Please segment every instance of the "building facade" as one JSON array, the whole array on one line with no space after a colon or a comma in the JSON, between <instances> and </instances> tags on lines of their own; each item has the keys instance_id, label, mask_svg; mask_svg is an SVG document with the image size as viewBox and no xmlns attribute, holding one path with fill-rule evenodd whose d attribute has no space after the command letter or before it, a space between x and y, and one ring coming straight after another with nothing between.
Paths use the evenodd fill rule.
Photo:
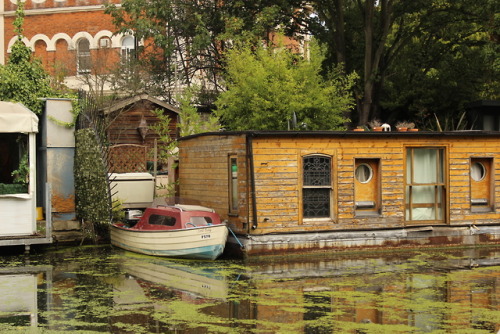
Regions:
<instances>
[{"instance_id":1,"label":"building facade","mask_svg":"<svg viewBox=\"0 0 500 334\"><path fill-rule=\"evenodd\" d=\"M71 88L82 88L82 80L78 80L82 75L104 70L114 64L122 57L127 57L135 48L135 41L132 36L118 35L113 35L115 29L111 16L104 13L104 3L119 3L119 0L26 0L24 9L25 15L23 28L24 42L34 53L35 57L39 57L48 73L59 78L64 78L66 85ZM11 51L12 46L16 40L13 23L17 6L17 0L0 0L2 11L0 15L0 63L5 64Z\"/></svg>"}]
</instances>

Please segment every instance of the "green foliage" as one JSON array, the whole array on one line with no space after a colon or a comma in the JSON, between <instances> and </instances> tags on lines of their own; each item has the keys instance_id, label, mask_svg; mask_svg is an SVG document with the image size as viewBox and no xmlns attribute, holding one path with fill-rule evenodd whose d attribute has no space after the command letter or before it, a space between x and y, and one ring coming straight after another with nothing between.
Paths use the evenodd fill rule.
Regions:
<instances>
[{"instance_id":1,"label":"green foliage","mask_svg":"<svg viewBox=\"0 0 500 334\"><path fill-rule=\"evenodd\" d=\"M314 0L306 3L312 6L315 15L311 15L305 5L297 14L297 19L290 21L298 27L303 27L328 47L326 66L336 63L344 63L347 71L355 71L362 74L361 84L357 87L357 116L362 126L371 119L376 118L392 123L400 119L411 119L423 125L434 122L435 113L443 123L448 119L450 124L456 124L463 113L465 105L478 99L498 99L500 92L500 69L498 60L500 27L499 2L494 0L484 0L477 2L462 0L368 1Z\"/></svg>"},{"instance_id":2,"label":"green foliage","mask_svg":"<svg viewBox=\"0 0 500 334\"><path fill-rule=\"evenodd\" d=\"M125 211L123 205L123 200L119 199L117 199L112 202L112 221L115 222L122 222L125 218Z\"/></svg>"},{"instance_id":3,"label":"green foliage","mask_svg":"<svg viewBox=\"0 0 500 334\"><path fill-rule=\"evenodd\" d=\"M380 105L386 114L386 119L395 119L412 118L418 123L420 128L438 130L438 122L443 130L471 129L472 124L467 124L463 119L467 104L480 99L498 99L500 95L500 68L498 59L499 45L493 41L491 37L500 34L500 22L496 22L493 14L495 10L492 2L485 0L481 6L472 5L469 1L450 1L434 2L425 12L422 8L422 14L429 13L419 18L421 32L400 49L399 57L395 58L381 95Z\"/></svg>"},{"instance_id":4,"label":"green foliage","mask_svg":"<svg viewBox=\"0 0 500 334\"><path fill-rule=\"evenodd\" d=\"M28 184L29 180L29 172L30 172L28 155L26 151L20 159L18 169L15 170L11 173L14 178L14 183L19 184L25 185Z\"/></svg>"},{"instance_id":5,"label":"green foliage","mask_svg":"<svg viewBox=\"0 0 500 334\"><path fill-rule=\"evenodd\" d=\"M94 131L89 128L75 131L75 153L74 170L77 217L86 222L95 223L109 223L111 210L110 205L107 186L106 172Z\"/></svg>"},{"instance_id":6,"label":"green foliage","mask_svg":"<svg viewBox=\"0 0 500 334\"><path fill-rule=\"evenodd\" d=\"M181 122L177 125L180 130L180 136L186 136L204 132L209 132L218 131L221 129L218 118L211 114L209 114L204 117L198 112L198 108L193 104L194 97L199 95L200 89L196 87L192 87L185 90L183 95L182 95L177 98L180 103L180 118Z\"/></svg>"},{"instance_id":7,"label":"green foliage","mask_svg":"<svg viewBox=\"0 0 500 334\"><path fill-rule=\"evenodd\" d=\"M15 29L18 35L18 39L12 47L12 51L6 65L0 65L0 100L18 102L22 103L32 111L39 114L42 112L44 103L43 98L49 97L55 94L50 85L50 79L47 73L45 72L39 59L33 59L31 51L22 41L22 27L24 15L24 2L18 0L18 8L16 12Z\"/></svg>"},{"instance_id":8,"label":"green foliage","mask_svg":"<svg viewBox=\"0 0 500 334\"><path fill-rule=\"evenodd\" d=\"M153 130L154 130L159 137L158 146L159 147L158 154L158 160L166 163L169 159L177 154L177 142L172 138L170 125L171 123L171 118L167 115L165 115L162 109L156 109L151 112L158 118L158 122L157 122L148 126Z\"/></svg>"},{"instance_id":9,"label":"green foliage","mask_svg":"<svg viewBox=\"0 0 500 334\"><path fill-rule=\"evenodd\" d=\"M299 124L305 124L308 130L337 130L344 129L343 124L347 120L343 115L353 106L353 99L349 91L357 78L355 74L345 76L340 68L332 71L325 80L320 74L322 57L318 47L311 47L311 59L307 60L294 54L286 48L267 48L260 47L254 48L248 45L237 47L227 53L227 91L223 92L216 102L217 109L216 114L228 129L235 130L253 129L258 130L285 130L289 128L290 122L295 115Z\"/></svg>"}]
</instances>

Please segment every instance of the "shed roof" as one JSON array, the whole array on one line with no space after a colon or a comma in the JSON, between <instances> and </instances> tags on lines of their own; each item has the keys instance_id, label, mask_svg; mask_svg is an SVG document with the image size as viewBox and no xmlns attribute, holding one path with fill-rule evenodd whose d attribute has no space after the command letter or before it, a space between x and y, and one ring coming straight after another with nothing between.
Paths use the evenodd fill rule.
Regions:
<instances>
[{"instance_id":1,"label":"shed roof","mask_svg":"<svg viewBox=\"0 0 500 334\"><path fill-rule=\"evenodd\" d=\"M0 101L0 133L14 133L18 132L25 133L38 133L38 117L30 110L22 104L19 103Z\"/></svg>"},{"instance_id":2,"label":"shed roof","mask_svg":"<svg viewBox=\"0 0 500 334\"><path fill-rule=\"evenodd\" d=\"M179 114L180 111L175 107L163 101L156 98L152 97L147 94L139 94L119 101L113 105L109 107L104 109L104 113L107 114L120 110L124 108L140 101L146 100L152 102L152 103Z\"/></svg>"}]
</instances>

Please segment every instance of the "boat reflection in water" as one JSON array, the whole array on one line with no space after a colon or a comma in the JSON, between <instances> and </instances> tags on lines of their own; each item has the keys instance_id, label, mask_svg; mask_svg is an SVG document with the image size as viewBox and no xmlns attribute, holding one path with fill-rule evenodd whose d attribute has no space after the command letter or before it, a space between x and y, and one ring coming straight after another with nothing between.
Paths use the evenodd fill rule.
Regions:
<instances>
[{"instance_id":1,"label":"boat reflection in water","mask_svg":"<svg viewBox=\"0 0 500 334\"><path fill-rule=\"evenodd\" d=\"M113 302L115 311L129 311L122 314L114 315L109 319L112 326L112 332L126 333L135 331L137 327L148 328L148 332L162 333L177 327L177 318L181 313L183 318L194 315L188 311L194 306L198 305L207 310L213 305L225 304L229 294L229 284L227 277L217 272L215 263L203 262L204 266L199 267L199 262L182 260L177 260L137 255L132 253L124 252L120 262L124 277L113 285Z\"/></svg>"},{"instance_id":2,"label":"boat reflection in water","mask_svg":"<svg viewBox=\"0 0 500 334\"><path fill-rule=\"evenodd\" d=\"M125 281L135 281L140 285L145 286L149 284L152 286L161 286L166 290L177 290L181 293L192 295L194 298L226 300L228 293L228 283L225 277L218 273L204 267L200 269L189 265L190 262L177 262L161 258L145 257L138 257L136 258L127 256L127 260L123 262L122 269L126 274L126 279L119 284L126 284ZM116 290L120 288L115 286Z\"/></svg>"}]
</instances>

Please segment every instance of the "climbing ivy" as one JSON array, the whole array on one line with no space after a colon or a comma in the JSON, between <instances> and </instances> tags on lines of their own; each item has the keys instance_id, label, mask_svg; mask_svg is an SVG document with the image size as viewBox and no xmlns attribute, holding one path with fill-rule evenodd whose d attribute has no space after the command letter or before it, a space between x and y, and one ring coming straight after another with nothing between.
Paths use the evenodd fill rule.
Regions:
<instances>
[{"instance_id":1,"label":"climbing ivy","mask_svg":"<svg viewBox=\"0 0 500 334\"><path fill-rule=\"evenodd\" d=\"M111 210L108 193L106 173L98 143L94 131L90 128L86 128L75 131L75 152L74 171L76 202L76 210L77 216L84 224L84 226L91 226L91 233L95 234L95 227L99 228L102 225L107 225L110 221L110 214ZM96 235L90 235L94 239Z\"/></svg>"}]
</instances>

